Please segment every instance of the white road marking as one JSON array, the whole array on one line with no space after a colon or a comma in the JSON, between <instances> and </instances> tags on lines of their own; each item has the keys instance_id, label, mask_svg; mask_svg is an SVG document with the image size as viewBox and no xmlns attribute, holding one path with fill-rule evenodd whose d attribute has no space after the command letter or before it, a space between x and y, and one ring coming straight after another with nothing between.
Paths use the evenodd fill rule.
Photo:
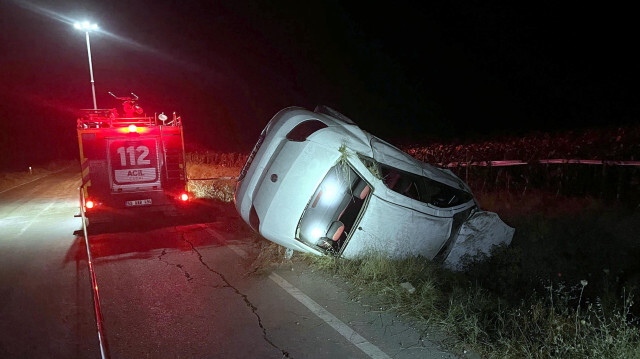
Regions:
<instances>
[{"instance_id":1,"label":"white road marking","mask_svg":"<svg viewBox=\"0 0 640 359\"><path fill-rule=\"evenodd\" d=\"M272 272L269 277L273 281L310 310L313 313L329 325L345 338L371 358L376 359L390 359L389 356L376 346L371 343L333 315L304 293L281 277L277 274Z\"/></svg>"},{"instance_id":2,"label":"white road marking","mask_svg":"<svg viewBox=\"0 0 640 359\"><path fill-rule=\"evenodd\" d=\"M233 251L237 254L244 259L247 259L248 257L248 253L243 249L236 245L228 245L227 247Z\"/></svg>"},{"instance_id":3,"label":"white road marking","mask_svg":"<svg viewBox=\"0 0 640 359\"><path fill-rule=\"evenodd\" d=\"M219 233L212 229L208 227L205 227L205 231L212 235L213 236L217 238L217 239L222 241L224 239Z\"/></svg>"},{"instance_id":4,"label":"white road marking","mask_svg":"<svg viewBox=\"0 0 640 359\"><path fill-rule=\"evenodd\" d=\"M34 216L32 217L33 219L28 222L19 232L16 236L17 237L21 236L38 218L39 216L53 206L55 202L53 202L51 203L39 212Z\"/></svg>"},{"instance_id":5,"label":"white road marking","mask_svg":"<svg viewBox=\"0 0 640 359\"><path fill-rule=\"evenodd\" d=\"M236 245L231 244L226 246L233 251L242 258L244 259L248 258L248 254L245 250L240 247ZM207 232L223 243L225 241L224 237L214 230L210 228L206 227L205 230Z\"/></svg>"},{"instance_id":6,"label":"white road marking","mask_svg":"<svg viewBox=\"0 0 640 359\"><path fill-rule=\"evenodd\" d=\"M314 314L321 319L368 356L373 359L391 359L388 355L379 348L368 341L347 325L321 306L316 302L296 287L291 284L277 274L272 272L268 277L277 284L293 297L306 307ZM246 251L237 245L228 245L227 247L242 258L246 259L248 255ZM206 231L218 239L222 241L222 236L211 228L206 228Z\"/></svg>"}]
</instances>

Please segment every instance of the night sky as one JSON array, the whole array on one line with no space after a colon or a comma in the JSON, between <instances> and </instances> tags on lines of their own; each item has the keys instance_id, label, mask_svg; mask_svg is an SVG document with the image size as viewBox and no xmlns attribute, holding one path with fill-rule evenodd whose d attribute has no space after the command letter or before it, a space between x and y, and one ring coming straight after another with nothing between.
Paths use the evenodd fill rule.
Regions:
<instances>
[{"instance_id":1,"label":"night sky","mask_svg":"<svg viewBox=\"0 0 640 359\"><path fill-rule=\"evenodd\" d=\"M333 1L255 1L58 1L40 2L5 0L0 1L0 68L2 72L0 116L0 169L19 168L56 159L77 158L75 123L77 109L92 107L85 34L73 28L73 22L87 19L99 24L101 31L90 35L98 107L111 108L119 105L106 91L121 95L136 92L146 113L177 111L183 118L188 149L249 152L262 128L279 109L295 105L312 109L318 104L326 104L352 118L364 129L395 144L418 143L436 139L465 141L499 135L518 135L534 131L550 131L633 124L638 123L639 105L637 18L633 9L606 5L559 5L557 1L516 2L510 1L427 1L420 5L394 2L379 5Z\"/></svg>"}]
</instances>

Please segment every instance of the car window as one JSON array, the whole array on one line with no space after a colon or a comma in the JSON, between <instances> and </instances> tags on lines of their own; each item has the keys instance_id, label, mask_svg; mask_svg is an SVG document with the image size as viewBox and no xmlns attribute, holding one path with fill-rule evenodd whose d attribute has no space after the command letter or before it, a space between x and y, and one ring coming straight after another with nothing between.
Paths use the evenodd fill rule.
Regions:
<instances>
[{"instance_id":1,"label":"car window","mask_svg":"<svg viewBox=\"0 0 640 359\"><path fill-rule=\"evenodd\" d=\"M423 177L405 172L399 170L393 167L380 164L380 167L383 183L390 189L396 192L413 199L424 202L428 197L424 187Z\"/></svg>"},{"instance_id":2,"label":"car window","mask_svg":"<svg viewBox=\"0 0 640 359\"><path fill-rule=\"evenodd\" d=\"M404 171L394 167L376 161L365 156L359 155L360 160L374 176L382 180L386 187L402 195L415 200L442 208L447 208L456 206L467 202L472 199L471 194L465 191L451 187L447 185L428 178Z\"/></svg>"},{"instance_id":3,"label":"car window","mask_svg":"<svg viewBox=\"0 0 640 359\"><path fill-rule=\"evenodd\" d=\"M309 201L298 226L296 238L309 244L331 252L339 252L345 242L355 227L357 219L364 207L367 198L372 191L370 185L345 161L339 163L330 169Z\"/></svg>"},{"instance_id":4,"label":"car window","mask_svg":"<svg viewBox=\"0 0 640 359\"><path fill-rule=\"evenodd\" d=\"M291 130L286 136L287 140L298 142L302 142L306 140L310 135L316 132L321 129L328 127L326 124L318 120L307 120L300 123Z\"/></svg>"}]
</instances>

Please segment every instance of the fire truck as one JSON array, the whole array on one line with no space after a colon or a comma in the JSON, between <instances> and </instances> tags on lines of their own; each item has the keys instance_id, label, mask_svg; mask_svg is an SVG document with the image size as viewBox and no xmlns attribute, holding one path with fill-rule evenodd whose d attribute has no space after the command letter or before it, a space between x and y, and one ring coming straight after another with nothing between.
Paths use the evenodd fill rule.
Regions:
<instances>
[{"instance_id":1,"label":"fire truck","mask_svg":"<svg viewBox=\"0 0 640 359\"><path fill-rule=\"evenodd\" d=\"M162 211L169 214L174 213L189 201L189 196L186 190L186 171L182 119L174 113L170 117L163 113L147 116L142 108L137 104L138 96L132 93L132 97L118 97L109 92L115 98L123 103L121 113L116 109L94 109L82 110L77 121L77 129L82 175L82 184L80 194L81 209L86 217L92 220L103 221L113 218L110 214L137 213L141 211Z\"/></svg>"}]
</instances>

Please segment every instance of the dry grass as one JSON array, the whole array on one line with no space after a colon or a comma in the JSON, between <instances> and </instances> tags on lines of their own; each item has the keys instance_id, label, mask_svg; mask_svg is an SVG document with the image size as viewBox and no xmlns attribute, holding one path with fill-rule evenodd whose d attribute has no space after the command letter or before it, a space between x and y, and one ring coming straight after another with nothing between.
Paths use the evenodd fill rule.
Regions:
<instances>
[{"instance_id":1,"label":"dry grass","mask_svg":"<svg viewBox=\"0 0 640 359\"><path fill-rule=\"evenodd\" d=\"M440 269L424 258L414 258L397 261L373 255L356 260L346 260L338 258L309 256L304 255L304 259L313 267L341 277L354 287L354 295L371 294L378 296L380 307L417 319L427 325L437 325L459 340L451 349L461 351L470 349L484 357L497 358L640 358L640 330L637 322L631 313L634 298L626 293L615 305L606 307L598 300L590 302L583 296L587 281L568 287L562 284L549 282L544 292L532 292L512 304L498 293L484 287L482 283L470 282L465 275L448 272ZM407 282L415 288L415 292L411 293L400 285Z\"/></svg>"},{"instance_id":2,"label":"dry grass","mask_svg":"<svg viewBox=\"0 0 640 359\"><path fill-rule=\"evenodd\" d=\"M216 199L225 202L232 202L235 186L235 179L215 179L213 180L189 180L188 185L188 190L197 198L207 198ZM241 167L230 167L226 165L216 164L209 164L201 162L188 161L187 164L187 172L188 178L193 179L229 177L233 178L237 177L240 171Z\"/></svg>"},{"instance_id":3,"label":"dry grass","mask_svg":"<svg viewBox=\"0 0 640 359\"><path fill-rule=\"evenodd\" d=\"M639 308L634 305L634 295L640 287L637 234L640 230L640 212L606 205L593 199L579 199L540 194L531 196L540 200L531 204L522 203L527 198L515 197L502 193L483 196L502 210L518 229L511 247L498 249L492 257L468 266L466 272L456 273L443 270L424 258L414 258L397 261L374 255L369 255L357 260L305 255L301 257L313 267L341 277L353 286L354 294L365 293L378 296L381 307L441 328L459 340L451 349L459 351L470 350L488 358L640 358L640 337ZM415 288L413 295L400 285L407 282ZM510 204L514 210L510 212L504 202Z\"/></svg>"},{"instance_id":4,"label":"dry grass","mask_svg":"<svg viewBox=\"0 0 640 359\"><path fill-rule=\"evenodd\" d=\"M258 241L259 254L252 264L253 272L259 274L267 274L277 268L291 264L291 260L285 258L285 254L286 248L272 242L262 239Z\"/></svg>"}]
</instances>

